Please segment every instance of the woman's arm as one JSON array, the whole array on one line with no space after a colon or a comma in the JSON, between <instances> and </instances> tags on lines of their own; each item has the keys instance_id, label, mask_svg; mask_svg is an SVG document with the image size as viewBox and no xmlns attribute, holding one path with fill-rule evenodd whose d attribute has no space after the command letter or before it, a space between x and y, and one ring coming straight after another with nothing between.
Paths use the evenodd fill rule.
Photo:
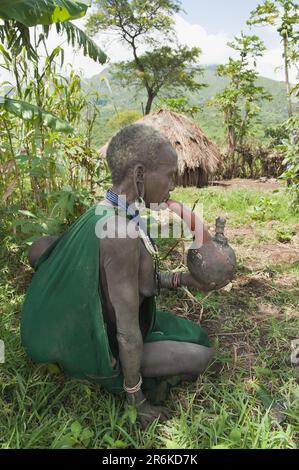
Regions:
<instances>
[{"instance_id":1,"label":"woman's arm","mask_svg":"<svg viewBox=\"0 0 299 470\"><path fill-rule=\"evenodd\" d=\"M159 272L160 287L164 288L175 289L184 286L184 287L193 288L197 289L197 290L205 292L223 287L226 284L219 286L213 285L213 284L209 286L200 284L199 282L195 280L191 273L187 272L176 272L169 271L165 272Z\"/></svg>"},{"instance_id":2,"label":"woman's arm","mask_svg":"<svg viewBox=\"0 0 299 470\"><path fill-rule=\"evenodd\" d=\"M133 387L138 383L140 376L140 370L143 346L143 342L139 324L139 287L138 279L140 248L140 244L138 239L126 238L103 238L100 243L101 255L106 277L109 297L115 313L117 330L117 339L119 347L120 359L125 380L126 386Z\"/></svg>"},{"instance_id":3,"label":"woman's arm","mask_svg":"<svg viewBox=\"0 0 299 470\"><path fill-rule=\"evenodd\" d=\"M141 364L143 352L143 340L139 324L139 280L140 242L139 238L119 238L105 238L100 241L101 256L106 276L109 297L114 310L115 311L120 360L124 377L125 386L130 389L135 387L140 381L141 377ZM159 416L163 419L168 417L167 411L160 407L155 407L148 402L143 394L141 388L133 393L127 393L127 399L129 403L137 405L138 417L142 427L146 427L151 422ZM127 222L122 217L117 226L123 232L123 227L121 226Z\"/></svg>"}]
</instances>

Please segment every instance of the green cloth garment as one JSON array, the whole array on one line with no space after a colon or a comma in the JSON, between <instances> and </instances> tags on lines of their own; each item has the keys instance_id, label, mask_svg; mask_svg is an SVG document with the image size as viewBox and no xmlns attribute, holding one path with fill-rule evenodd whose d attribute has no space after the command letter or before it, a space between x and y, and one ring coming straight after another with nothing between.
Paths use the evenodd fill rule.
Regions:
<instances>
[{"instance_id":1,"label":"green cloth garment","mask_svg":"<svg viewBox=\"0 0 299 470\"><path fill-rule=\"evenodd\" d=\"M24 348L33 361L39 363L57 363L67 375L80 379L88 380L100 384L110 392L119 393L123 391L123 376L117 351L112 353L109 343L106 324L104 320L99 286L100 262L99 239L94 228L101 228L103 224L116 210L112 207L96 204L91 207L37 259L34 274L26 295L21 314L21 337ZM178 317L168 312L156 310L155 297L150 297L143 302L140 315L149 315L148 330L144 337L144 342L150 342L166 340L183 341L210 346L208 335L201 327L186 319ZM149 393L153 400L161 382L156 379L144 379L143 390ZM112 355L116 360L116 365L112 366Z\"/></svg>"}]
</instances>

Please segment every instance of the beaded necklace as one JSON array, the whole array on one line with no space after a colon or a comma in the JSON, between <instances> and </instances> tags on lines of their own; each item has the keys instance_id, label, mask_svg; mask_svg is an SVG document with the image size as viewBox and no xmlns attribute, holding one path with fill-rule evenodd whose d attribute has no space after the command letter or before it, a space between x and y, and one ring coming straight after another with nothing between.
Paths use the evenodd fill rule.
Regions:
<instances>
[{"instance_id":1,"label":"beaded necklace","mask_svg":"<svg viewBox=\"0 0 299 470\"><path fill-rule=\"evenodd\" d=\"M154 261L154 268L156 283L159 295L160 291L160 287L159 264L159 258L157 245L155 243L148 233L147 227L146 226L140 215L139 210L135 210L117 194L110 188L106 191L106 199L114 205L124 210L131 221L133 219L139 229L139 233L146 249L151 255Z\"/></svg>"}]
</instances>

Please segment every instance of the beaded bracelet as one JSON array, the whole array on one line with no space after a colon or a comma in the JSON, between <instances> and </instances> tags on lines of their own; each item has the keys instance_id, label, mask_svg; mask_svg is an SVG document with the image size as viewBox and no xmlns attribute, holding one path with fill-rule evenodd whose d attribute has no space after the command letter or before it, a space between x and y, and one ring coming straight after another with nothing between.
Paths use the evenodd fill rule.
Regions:
<instances>
[{"instance_id":1,"label":"beaded bracelet","mask_svg":"<svg viewBox=\"0 0 299 470\"><path fill-rule=\"evenodd\" d=\"M176 289L177 288L180 286L180 277L181 277L179 272L175 272L174 274L173 272L172 281L172 287Z\"/></svg>"},{"instance_id":2,"label":"beaded bracelet","mask_svg":"<svg viewBox=\"0 0 299 470\"><path fill-rule=\"evenodd\" d=\"M180 272L161 272L163 273L159 273L159 278L160 286L169 288L176 289L182 285L182 273Z\"/></svg>"}]
</instances>

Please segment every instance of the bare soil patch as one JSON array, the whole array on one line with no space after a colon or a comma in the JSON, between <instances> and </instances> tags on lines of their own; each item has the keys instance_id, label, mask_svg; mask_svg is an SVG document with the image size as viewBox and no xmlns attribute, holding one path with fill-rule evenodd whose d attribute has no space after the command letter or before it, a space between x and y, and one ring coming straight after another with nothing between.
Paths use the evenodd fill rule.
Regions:
<instances>
[{"instance_id":1,"label":"bare soil patch","mask_svg":"<svg viewBox=\"0 0 299 470\"><path fill-rule=\"evenodd\" d=\"M263 177L258 179L248 179L236 178L229 180L214 181L211 185L214 186L218 186L226 188L235 189L241 188L244 189L251 189L260 191L265 192L276 190L282 187L282 183L278 180L274 178L267 178Z\"/></svg>"},{"instance_id":2,"label":"bare soil patch","mask_svg":"<svg viewBox=\"0 0 299 470\"><path fill-rule=\"evenodd\" d=\"M293 243L287 244L278 242L276 243L266 243L253 247L238 247L237 251L237 255L243 266L252 270L261 269L268 267L289 264L299 263L299 244Z\"/></svg>"}]
</instances>

